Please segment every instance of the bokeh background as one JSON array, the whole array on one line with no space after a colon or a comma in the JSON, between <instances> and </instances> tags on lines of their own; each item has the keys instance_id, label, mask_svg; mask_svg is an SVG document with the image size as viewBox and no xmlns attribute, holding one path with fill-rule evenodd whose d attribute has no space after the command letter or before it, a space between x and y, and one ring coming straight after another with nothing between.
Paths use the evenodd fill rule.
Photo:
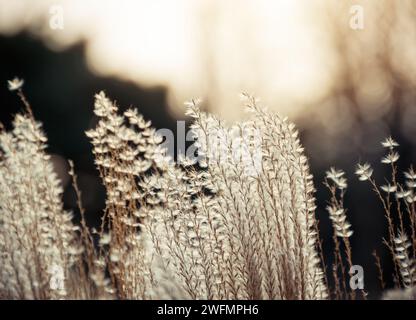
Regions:
<instances>
[{"instance_id":1,"label":"bokeh background","mask_svg":"<svg viewBox=\"0 0 416 320\"><path fill-rule=\"evenodd\" d=\"M354 262L364 267L366 289L376 298L380 293L372 252L376 249L381 257L387 275L391 269L388 254L380 241L386 233L386 226L381 207L368 185L358 181L354 175L355 164L359 161L368 161L375 164L376 177L382 184L389 171L379 163L384 151L379 142L391 134L400 144L400 168L407 169L416 159L416 0L233 0L229 1L211 0L55 0L0 0L0 121L9 127L14 114L22 108L16 96L7 90L7 81L17 75L25 79L25 91L33 106L35 115L44 125L56 169L65 187L64 201L67 208L76 211L75 195L68 181L66 158L74 159L90 226L97 224L104 205L105 192L95 170L90 146L83 132L95 122L92 110L94 93L104 89L122 107L136 106L158 128L176 129L176 121L185 119L183 101L196 97L203 98L205 108L232 122L244 116L238 94L243 91L256 95L271 109L289 117L298 127L309 158L317 189L318 215L327 263L331 263L332 233L325 207L328 195L322 183L326 169L333 165L346 171L349 182L346 203L355 234L351 238ZM350 8L359 4L363 14L363 28L353 29L350 21L357 13Z\"/></svg>"}]
</instances>

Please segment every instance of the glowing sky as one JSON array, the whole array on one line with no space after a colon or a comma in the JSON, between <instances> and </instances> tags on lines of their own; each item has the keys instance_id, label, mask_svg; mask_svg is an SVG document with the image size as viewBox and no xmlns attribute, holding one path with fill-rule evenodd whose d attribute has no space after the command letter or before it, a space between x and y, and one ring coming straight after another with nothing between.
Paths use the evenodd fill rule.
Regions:
<instances>
[{"instance_id":1,"label":"glowing sky","mask_svg":"<svg viewBox=\"0 0 416 320\"><path fill-rule=\"evenodd\" d=\"M319 26L319 1L291 0L233 0L229 1L211 0L154 0L150 1L134 0L64 0L58 1L0 0L0 33L13 34L25 27L42 36L50 47L59 50L82 38L87 40L87 61L93 71L101 74L114 75L146 85L168 85L172 108L181 112L182 102L197 96L209 101L212 109L228 119L240 114L238 94L243 91L254 93L266 103L288 114L293 113L307 101L315 99L325 92L331 77L331 56L325 45L325 32ZM51 17L50 8L55 4L63 7L64 30L52 30L48 24Z\"/></svg>"}]
</instances>

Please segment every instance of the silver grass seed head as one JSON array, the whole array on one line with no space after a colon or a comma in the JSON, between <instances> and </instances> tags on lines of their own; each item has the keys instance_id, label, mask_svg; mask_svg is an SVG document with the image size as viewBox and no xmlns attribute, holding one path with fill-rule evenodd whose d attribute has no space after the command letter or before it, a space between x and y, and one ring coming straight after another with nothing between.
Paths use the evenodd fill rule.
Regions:
<instances>
[{"instance_id":1,"label":"silver grass seed head","mask_svg":"<svg viewBox=\"0 0 416 320\"><path fill-rule=\"evenodd\" d=\"M394 148L399 146L399 144L390 136L385 139L385 140L381 142L382 146L391 150L394 149Z\"/></svg>"}]
</instances>

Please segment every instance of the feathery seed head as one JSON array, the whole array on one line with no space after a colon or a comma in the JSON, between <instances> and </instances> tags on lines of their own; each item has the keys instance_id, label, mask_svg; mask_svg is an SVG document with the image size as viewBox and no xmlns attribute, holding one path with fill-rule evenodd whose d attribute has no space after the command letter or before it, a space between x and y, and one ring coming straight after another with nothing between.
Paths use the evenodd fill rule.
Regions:
<instances>
[{"instance_id":1,"label":"feathery seed head","mask_svg":"<svg viewBox=\"0 0 416 320\"><path fill-rule=\"evenodd\" d=\"M21 89L23 87L24 81L23 79L20 79L16 77L14 79L10 80L8 80L8 89L11 91L15 91Z\"/></svg>"},{"instance_id":2,"label":"feathery seed head","mask_svg":"<svg viewBox=\"0 0 416 320\"><path fill-rule=\"evenodd\" d=\"M370 179L372 175L373 171L373 170L370 165L371 164L365 163L363 164L358 164L355 172L357 176L358 176L360 181L365 181Z\"/></svg>"},{"instance_id":3,"label":"feathery seed head","mask_svg":"<svg viewBox=\"0 0 416 320\"><path fill-rule=\"evenodd\" d=\"M397 186L389 184L385 185L383 185L382 184L381 189L387 193L392 193L396 192L397 188Z\"/></svg>"},{"instance_id":4,"label":"feathery seed head","mask_svg":"<svg viewBox=\"0 0 416 320\"><path fill-rule=\"evenodd\" d=\"M390 152L388 155L382 158L381 162L385 164L392 164L399 160L399 154L396 152Z\"/></svg>"},{"instance_id":5,"label":"feathery seed head","mask_svg":"<svg viewBox=\"0 0 416 320\"><path fill-rule=\"evenodd\" d=\"M399 144L390 136L388 137L383 141L381 143L383 147L388 148L391 150L394 149L394 148L399 146Z\"/></svg>"},{"instance_id":6,"label":"feathery seed head","mask_svg":"<svg viewBox=\"0 0 416 320\"><path fill-rule=\"evenodd\" d=\"M335 184L338 189L343 190L347 188L347 179L344 177L345 173L345 172L341 170L337 170L336 168L332 167L331 167L329 171L326 172L326 178L330 180Z\"/></svg>"}]
</instances>

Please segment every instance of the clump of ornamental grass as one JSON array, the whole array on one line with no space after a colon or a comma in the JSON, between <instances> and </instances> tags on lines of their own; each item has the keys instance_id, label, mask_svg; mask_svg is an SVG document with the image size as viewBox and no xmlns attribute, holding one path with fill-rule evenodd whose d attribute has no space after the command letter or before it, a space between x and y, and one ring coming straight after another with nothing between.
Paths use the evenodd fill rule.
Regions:
<instances>
[{"instance_id":1,"label":"clump of ornamental grass","mask_svg":"<svg viewBox=\"0 0 416 320\"><path fill-rule=\"evenodd\" d=\"M62 189L46 150L47 140L22 90L23 80L15 79L9 82L9 90L17 92L25 107L25 111L17 115L11 131L1 130L0 135L0 248L1 252L0 297L12 299L73 299L104 298L137 299L322 299L327 297L327 289L319 259L313 187L308 165L293 124L258 106L258 100L244 94L245 105L252 114L252 119L232 125L227 125L212 115L201 112L197 101L187 102L187 114L193 119L194 153L175 162L168 156L162 143L163 139L134 108L119 114L117 106L102 93L96 95L94 111L99 120L97 126L86 133L93 145L95 161L107 193L106 206L99 231L90 232L86 222L74 166L70 161L70 174L81 218L80 226L72 223L72 214L64 210L61 199Z\"/></svg>"},{"instance_id":2,"label":"clump of ornamental grass","mask_svg":"<svg viewBox=\"0 0 416 320\"><path fill-rule=\"evenodd\" d=\"M389 137L382 142L382 146L387 150L387 154L381 159L381 163L389 166L391 174L390 178L386 178L383 185L378 185L372 175L373 170L368 163L358 165L356 171L360 181L368 181L377 195L383 207L388 227L388 237L382 240L391 254L394 264L394 273L393 277L396 288L408 288L416 285L415 276L416 234L416 196L415 192L416 186L416 174L412 166L408 171L403 172L404 183L400 183L399 171L397 165L400 156L396 149L399 145L396 141ZM383 270L379 268L380 279L383 279ZM384 282L381 287L385 287Z\"/></svg>"},{"instance_id":3,"label":"clump of ornamental grass","mask_svg":"<svg viewBox=\"0 0 416 320\"><path fill-rule=\"evenodd\" d=\"M187 155L174 161L168 155L162 138L134 108L120 114L117 106L102 92L95 96L94 112L98 118L97 126L86 133L92 142L96 165L107 192L106 206L99 230L91 232L87 226L74 164L70 161L70 174L81 218L79 226L73 223L71 213L63 209L61 186L47 152L47 140L22 90L23 81L17 78L9 82L9 90L17 92L26 109L16 116L11 130L7 131L0 125L0 283L0 299L99 299L104 298L137 299L347 299L367 298L363 290L358 293L347 287L349 271L354 266L350 238L353 234L344 203L347 181L343 171L332 168L327 172L324 184L330 192L327 210L333 226L334 258L332 269L334 288L327 288L328 276L323 271L325 264L315 216L314 189L306 158L293 124L260 106L258 100L248 95L243 94L244 104L252 116L247 120L230 125L212 115L201 111L197 99L186 103L187 113L193 120L191 127L194 143ZM369 182L382 204L388 225L388 237L383 240L393 259L395 289L384 293L384 299L414 299L416 283L416 174L412 166L399 180L397 143L390 137L381 143L388 151L381 162L391 167L391 177L381 186L374 179L371 164L359 164L356 170L359 180ZM375 251L376 264L382 289L386 287L380 259Z\"/></svg>"},{"instance_id":4,"label":"clump of ornamental grass","mask_svg":"<svg viewBox=\"0 0 416 320\"><path fill-rule=\"evenodd\" d=\"M414 299L414 292L416 284L416 264L415 260L416 254L416 174L413 167L403 173L401 180L397 163L400 156L397 151L398 143L389 136L381 143L388 153L381 159L381 163L389 166L391 175L382 185L378 184L373 176L373 167L368 163L362 163L358 164L355 172L359 180L370 184L382 205L388 228L388 237L382 239L390 254L394 265L394 272L393 277L395 289L387 291L384 295L384 299ZM343 252L346 257L348 267L352 267L352 250L348 239L353 233L351 226L347 221L346 210L343 205L343 201L347 186L347 181L344 177L345 173L332 167L327 173L324 183L330 192L331 196L327 209L333 224L334 232L333 240L335 246L334 255L333 276L335 285L333 297L339 299L347 298L352 299L358 298L353 290L347 288L346 268L343 261ZM378 276L382 290L386 289L385 277L379 256L374 252L375 261L378 272ZM342 248L340 238L344 244ZM366 294L363 292L363 299ZM404 179L404 183L399 182Z\"/></svg>"},{"instance_id":5,"label":"clump of ornamental grass","mask_svg":"<svg viewBox=\"0 0 416 320\"><path fill-rule=\"evenodd\" d=\"M90 232L86 222L74 166L70 160L70 174L81 218L80 226L72 223L72 214L64 210L61 199L62 189L46 150L47 140L22 90L23 81L17 78L9 82L9 90L17 92L26 109L16 116L10 132L0 126L0 218L0 298L17 299L86 299L96 298L143 299L301 299L350 299L365 298L367 294L362 290L359 294L347 287L349 270L354 266L350 239L353 233L344 204L347 181L343 171L332 168L327 172L324 183L331 195L326 208L333 225L334 260L331 270L335 288L327 289L328 277L322 269L325 265L315 217L314 189L306 158L293 124L259 106L257 99L244 93L244 103L251 116L248 120L230 125L212 115L201 111L197 99L186 103L187 113L194 121L190 128L195 141L188 154L175 162L167 154L162 138L134 108L120 114L117 106L102 92L96 95L94 111L98 119L97 126L86 133L91 140L96 164L107 192L106 206L99 231ZM359 164L356 170L359 180L369 182L382 204L388 225L388 237L383 240L393 259L395 289L384 293L384 299L414 299L416 282L416 194L416 174L412 166L403 176L404 183L399 182L397 142L388 137L382 144L388 151L381 161L391 168L391 176L382 186L376 183L370 163ZM386 287L380 259L375 251L376 264L382 289Z\"/></svg>"},{"instance_id":6,"label":"clump of ornamental grass","mask_svg":"<svg viewBox=\"0 0 416 320\"><path fill-rule=\"evenodd\" d=\"M40 123L35 120L31 108L22 91L23 80L15 79L9 82L9 89L16 92L26 107L25 111L14 118L12 130L8 132L1 125L0 139L0 297L10 299L50 299L89 298L94 297L97 287L85 273L84 260L84 245L80 236L80 228L72 223L72 214L64 210L61 197L63 191L46 150L47 139L42 130Z\"/></svg>"},{"instance_id":7,"label":"clump of ornamental grass","mask_svg":"<svg viewBox=\"0 0 416 320\"><path fill-rule=\"evenodd\" d=\"M94 113L99 117L98 125L87 133L93 144L96 162L108 194L104 218L107 222L109 232L101 235L104 256L117 297L132 299L165 298L209 299L326 299L327 291L318 255L313 187L307 162L293 124L258 106L257 100L245 94L246 105L253 115L250 120L228 126L212 115L201 112L197 101L187 102L187 113L194 121L192 126L198 161L188 157L175 162L167 156L160 144L162 140L134 108L119 116L117 106L101 92L96 97Z\"/></svg>"}]
</instances>

